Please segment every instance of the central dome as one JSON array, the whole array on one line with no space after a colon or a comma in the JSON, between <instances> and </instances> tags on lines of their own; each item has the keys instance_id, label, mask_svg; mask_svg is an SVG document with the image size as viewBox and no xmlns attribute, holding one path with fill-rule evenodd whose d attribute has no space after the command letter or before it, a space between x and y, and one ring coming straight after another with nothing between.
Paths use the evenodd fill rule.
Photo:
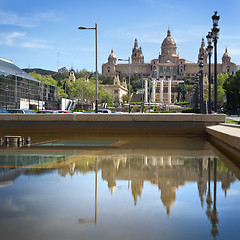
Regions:
<instances>
[{"instance_id":1,"label":"central dome","mask_svg":"<svg viewBox=\"0 0 240 240\"><path fill-rule=\"evenodd\" d=\"M176 46L176 44L173 38L171 37L171 33L169 29L168 28L167 36L164 40L162 44L162 48L163 47L167 46L172 45Z\"/></svg>"},{"instance_id":2,"label":"central dome","mask_svg":"<svg viewBox=\"0 0 240 240\"><path fill-rule=\"evenodd\" d=\"M161 55L162 57L169 56L169 55L174 56L176 55L176 51L177 49L176 44L174 40L171 36L171 33L169 29L168 28L167 35L167 36L162 43L161 50L162 55L161 53Z\"/></svg>"}]
</instances>

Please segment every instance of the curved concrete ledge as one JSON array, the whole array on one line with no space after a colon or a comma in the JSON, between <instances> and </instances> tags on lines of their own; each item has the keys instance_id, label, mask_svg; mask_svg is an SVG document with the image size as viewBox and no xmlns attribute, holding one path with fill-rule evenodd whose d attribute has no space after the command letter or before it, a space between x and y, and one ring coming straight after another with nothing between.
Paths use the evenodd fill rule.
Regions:
<instances>
[{"instance_id":1,"label":"curved concrete ledge","mask_svg":"<svg viewBox=\"0 0 240 240\"><path fill-rule=\"evenodd\" d=\"M234 148L238 149L240 152L240 128L236 128L231 126L223 125L217 125L215 126L208 126L206 129L207 133L221 141L229 145Z\"/></svg>"}]
</instances>

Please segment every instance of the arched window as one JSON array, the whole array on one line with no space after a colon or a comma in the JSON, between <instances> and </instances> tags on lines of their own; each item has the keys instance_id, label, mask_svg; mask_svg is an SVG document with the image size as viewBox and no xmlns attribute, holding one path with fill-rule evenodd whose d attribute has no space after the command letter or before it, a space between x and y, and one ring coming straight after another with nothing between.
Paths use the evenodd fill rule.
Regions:
<instances>
[{"instance_id":1,"label":"arched window","mask_svg":"<svg viewBox=\"0 0 240 240\"><path fill-rule=\"evenodd\" d=\"M107 69L109 73L111 69L110 68L109 66Z\"/></svg>"}]
</instances>

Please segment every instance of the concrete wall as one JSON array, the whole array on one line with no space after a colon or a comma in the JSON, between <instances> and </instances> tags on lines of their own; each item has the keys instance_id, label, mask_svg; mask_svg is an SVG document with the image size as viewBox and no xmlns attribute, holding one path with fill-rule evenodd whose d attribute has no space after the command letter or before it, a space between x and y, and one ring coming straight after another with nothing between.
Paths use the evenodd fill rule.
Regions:
<instances>
[{"instance_id":1,"label":"concrete wall","mask_svg":"<svg viewBox=\"0 0 240 240\"><path fill-rule=\"evenodd\" d=\"M189 114L144 114L140 113L128 114L83 114L53 114L49 115L41 114L32 115L16 114L0 114L0 137L7 135L16 135L27 136L40 135L44 137L51 135L76 135L80 136L101 135L163 135L181 136L190 135L206 135L206 126L210 126L225 122L225 114L211 115Z\"/></svg>"}]
</instances>

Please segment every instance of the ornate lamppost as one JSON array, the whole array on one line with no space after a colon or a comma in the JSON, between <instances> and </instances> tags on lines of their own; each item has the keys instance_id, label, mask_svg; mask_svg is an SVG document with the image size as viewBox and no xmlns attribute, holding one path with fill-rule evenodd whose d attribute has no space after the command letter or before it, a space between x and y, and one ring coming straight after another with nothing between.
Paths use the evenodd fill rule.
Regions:
<instances>
[{"instance_id":1,"label":"ornate lamppost","mask_svg":"<svg viewBox=\"0 0 240 240\"><path fill-rule=\"evenodd\" d=\"M217 104L218 99L217 96L217 41L219 37L219 33L220 29L218 27L218 22L221 16L217 15L217 10L212 17L213 22L212 35L214 46L214 110L216 113L218 109Z\"/></svg>"},{"instance_id":2,"label":"ornate lamppost","mask_svg":"<svg viewBox=\"0 0 240 240\"><path fill-rule=\"evenodd\" d=\"M204 113L203 104L203 66L204 68L203 61L203 56L200 57L199 67L200 79L199 78L200 82L199 80L200 84L200 111L202 115Z\"/></svg>"},{"instance_id":3,"label":"ornate lamppost","mask_svg":"<svg viewBox=\"0 0 240 240\"><path fill-rule=\"evenodd\" d=\"M208 98L208 113L210 114L212 113L211 98L211 58L213 49L212 42L212 33L210 32L209 31L207 36L206 36L208 44L207 49L207 54L209 59L209 63L208 78L209 86L208 84L209 89Z\"/></svg>"}]
</instances>

